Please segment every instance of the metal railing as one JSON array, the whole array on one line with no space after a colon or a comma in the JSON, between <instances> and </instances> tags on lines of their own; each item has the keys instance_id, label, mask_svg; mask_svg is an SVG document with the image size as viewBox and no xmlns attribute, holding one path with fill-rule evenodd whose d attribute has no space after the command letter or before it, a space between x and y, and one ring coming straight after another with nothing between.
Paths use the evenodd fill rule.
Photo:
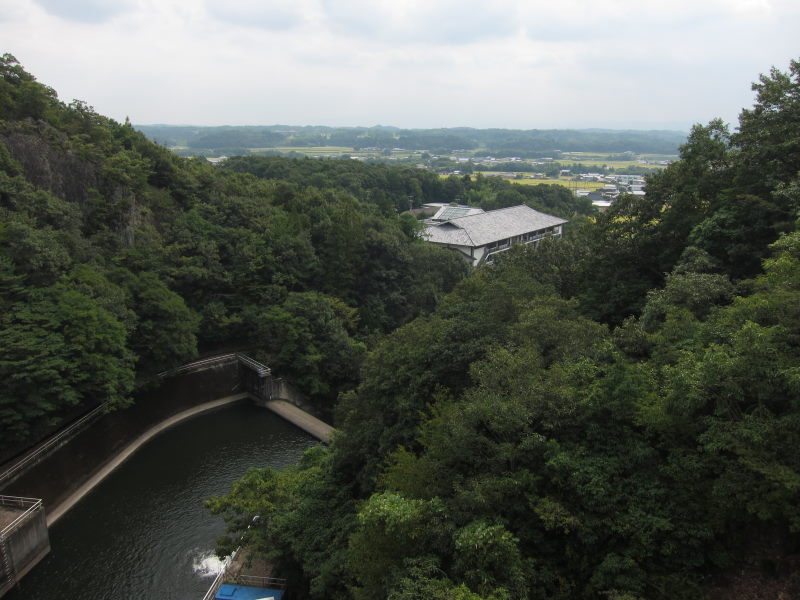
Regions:
<instances>
[{"instance_id":1,"label":"metal railing","mask_svg":"<svg viewBox=\"0 0 800 600\"><path fill-rule=\"evenodd\" d=\"M62 442L78 429L105 411L107 403L103 403L59 432L18 462L8 469L0 474L0 485L4 484L18 475L28 467L36 462L51 450Z\"/></svg>"},{"instance_id":2,"label":"metal railing","mask_svg":"<svg viewBox=\"0 0 800 600\"><path fill-rule=\"evenodd\" d=\"M0 568L2 572L2 579L0 579L0 587L16 585L18 580L16 567L9 553L8 542L9 537L13 535L16 529L30 520L33 514L43 510L42 503L40 499L0 495L0 506L26 509L0 531ZM11 588L5 587L3 593Z\"/></svg>"},{"instance_id":3,"label":"metal railing","mask_svg":"<svg viewBox=\"0 0 800 600\"><path fill-rule=\"evenodd\" d=\"M235 355L239 362L239 363L251 369L257 373L260 377L264 377L271 374L270 368L241 353L238 353Z\"/></svg>"},{"instance_id":4,"label":"metal railing","mask_svg":"<svg viewBox=\"0 0 800 600\"><path fill-rule=\"evenodd\" d=\"M247 575L238 575L231 579L236 583L247 586L258 587L264 587L281 589L285 589L287 580L282 578L266 577Z\"/></svg>"},{"instance_id":5,"label":"metal railing","mask_svg":"<svg viewBox=\"0 0 800 600\"><path fill-rule=\"evenodd\" d=\"M230 583L248 586L259 587L269 587L284 590L286 587L287 580L282 578L254 576L237 574L226 581ZM228 570L242 549L240 545L224 560L221 568L202 600L212 600L223 583L225 583L228 576ZM260 517L255 515L247 528L249 530L253 525L259 521ZM244 540L244 533L240 541Z\"/></svg>"},{"instance_id":6,"label":"metal railing","mask_svg":"<svg viewBox=\"0 0 800 600\"><path fill-rule=\"evenodd\" d=\"M247 586L267 588L273 588L282 590L286 588L287 580L283 578L267 577L248 575L237 575L230 578L227 582ZM227 573L228 569L238 553L240 549L237 548L232 555L228 556L225 560L220 571L215 578L202 600L212 600L223 583L226 583Z\"/></svg>"},{"instance_id":7,"label":"metal railing","mask_svg":"<svg viewBox=\"0 0 800 600\"><path fill-rule=\"evenodd\" d=\"M188 363L175 368L160 372L156 376L159 378L164 378L205 368L225 363L234 362L238 360L238 354L234 353L229 353L198 360L191 363Z\"/></svg>"},{"instance_id":8,"label":"metal railing","mask_svg":"<svg viewBox=\"0 0 800 600\"><path fill-rule=\"evenodd\" d=\"M236 554L238 552L238 548L234 553L225 559L220 570L209 589L204 596L202 600L212 600L221 586L227 573L227 570Z\"/></svg>"},{"instance_id":9,"label":"metal railing","mask_svg":"<svg viewBox=\"0 0 800 600\"><path fill-rule=\"evenodd\" d=\"M17 518L0 530L0 541L5 538L34 512L42 509L42 501L39 499L0 495L0 506L27 508Z\"/></svg>"},{"instance_id":10,"label":"metal railing","mask_svg":"<svg viewBox=\"0 0 800 600\"><path fill-rule=\"evenodd\" d=\"M487 246L487 253L505 250L511 247L512 243L510 240L504 240L504 241L492 243Z\"/></svg>"},{"instance_id":11,"label":"metal railing","mask_svg":"<svg viewBox=\"0 0 800 600\"><path fill-rule=\"evenodd\" d=\"M547 233L540 233L531 236L526 239L525 242L528 243L541 240L547 236Z\"/></svg>"},{"instance_id":12,"label":"metal railing","mask_svg":"<svg viewBox=\"0 0 800 600\"><path fill-rule=\"evenodd\" d=\"M0 485L6 484L65 440L83 426L104 412L108 403L103 403L44 442L30 454L25 457L0 474ZM238 362L255 371L259 376L263 377L270 374L270 369L264 365L240 353L228 353L199 360L159 373L157 378L163 378L227 363Z\"/></svg>"},{"instance_id":13,"label":"metal railing","mask_svg":"<svg viewBox=\"0 0 800 600\"><path fill-rule=\"evenodd\" d=\"M0 576L0 588L17 585L17 581L16 574L13 563L9 555L6 541L4 538L0 538L0 567L1 571Z\"/></svg>"}]
</instances>

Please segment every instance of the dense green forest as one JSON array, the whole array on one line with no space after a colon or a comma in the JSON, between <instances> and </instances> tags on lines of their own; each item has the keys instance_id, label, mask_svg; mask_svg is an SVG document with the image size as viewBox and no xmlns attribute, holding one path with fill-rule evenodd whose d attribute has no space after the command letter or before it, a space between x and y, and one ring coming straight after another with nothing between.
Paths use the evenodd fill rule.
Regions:
<instances>
[{"instance_id":1,"label":"dense green forest","mask_svg":"<svg viewBox=\"0 0 800 600\"><path fill-rule=\"evenodd\" d=\"M0 394L0 451L8 456L65 420L103 401L113 408L127 405L137 386L146 385L154 374L203 353L232 348L246 349L297 384L323 412L331 413L338 394L354 387L365 352L382 335L428 312L468 271L459 257L417 239L418 222L402 211L430 201L470 201L488 208L524 203L565 216L591 212L591 206L573 199L566 190L543 186L523 190L497 179L443 178L423 170L359 164L354 161L269 158L232 159L223 169L199 159L184 159L151 142L128 123L121 124L99 115L85 102L63 103L7 53L0 60L0 375L5 383Z\"/></svg>"},{"instance_id":2,"label":"dense green forest","mask_svg":"<svg viewBox=\"0 0 800 600\"><path fill-rule=\"evenodd\" d=\"M121 408L154 373L204 352L244 347L300 386L340 430L331 446L312 449L296 467L283 472L256 468L209 506L231 520L230 546L256 514L262 518L246 535L289 578L296 598L339 599L759 598L800 596L800 230L800 61L792 61L788 73L773 69L755 84L756 104L742 112L735 131L720 121L694 127L676 162L648 179L647 197L623 197L600 216L564 190L469 176L443 179L427 171L343 161L254 157L233 158L223 167L176 156L132 128L99 115L84 102L64 103L6 53L0 62L0 418L7 453L75 413L104 401ZM460 258L417 239L418 221L401 212L424 202L457 200L491 208L523 203L570 219L566 238L509 250L492 266L468 272Z\"/></svg>"},{"instance_id":3,"label":"dense green forest","mask_svg":"<svg viewBox=\"0 0 800 600\"><path fill-rule=\"evenodd\" d=\"M283 472L255 469L209 506L230 518L234 539L255 513L262 518L246 535L295 583L297 596L319 599L389 599L782 598L800 597L800 230L800 62L793 61L787 73L774 69L755 84L756 104L742 112L736 131L719 121L695 126L676 163L648 180L647 197L624 197L596 218L573 218L565 240L546 240L536 248L520 247L461 281L435 308L385 336L365 355L356 389L341 393L335 415L339 431L331 447L310 451L297 467Z\"/></svg>"},{"instance_id":4,"label":"dense green forest","mask_svg":"<svg viewBox=\"0 0 800 600\"><path fill-rule=\"evenodd\" d=\"M190 154L243 154L254 148L261 149L293 147L297 148L327 146L351 147L357 150L369 148L388 150L395 148L432 152L436 154L463 151L505 157L551 157L562 151L605 152L627 152L657 154L675 154L679 145L685 141L685 134L677 131L646 131L595 129L575 130L523 130L456 128L434 129L404 129L382 126L371 127L275 126L235 126L205 127L150 125L135 125L148 137L168 147L176 146L187 148Z\"/></svg>"},{"instance_id":5,"label":"dense green forest","mask_svg":"<svg viewBox=\"0 0 800 600\"><path fill-rule=\"evenodd\" d=\"M344 190L362 200L376 205L385 213L403 212L429 202L458 202L473 205L488 210L526 204L538 210L567 218L575 214L590 215L593 211L591 203L587 198L575 198L566 187L543 184L532 186L519 186L497 177L485 177L481 174L457 176L452 175L444 179L429 171L412 167L395 167L382 164L367 164L357 161L339 160L295 159L276 157L237 156L230 158L223 163L224 170L254 174L261 178L289 182L302 186L332 187Z\"/></svg>"}]
</instances>

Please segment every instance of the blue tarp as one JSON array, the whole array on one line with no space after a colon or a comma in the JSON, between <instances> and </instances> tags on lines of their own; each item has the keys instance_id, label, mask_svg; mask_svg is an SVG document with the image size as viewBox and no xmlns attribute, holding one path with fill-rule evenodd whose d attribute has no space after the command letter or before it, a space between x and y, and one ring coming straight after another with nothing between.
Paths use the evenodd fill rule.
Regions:
<instances>
[{"instance_id":1,"label":"blue tarp","mask_svg":"<svg viewBox=\"0 0 800 600\"><path fill-rule=\"evenodd\" d=\"M274 598L274 600L282 600L283 595L283 591L274 589L245 586L239 585L223 584L220 588L215 596L215 600L259 600L269 598Z\"/></svg>"}]
</instances>

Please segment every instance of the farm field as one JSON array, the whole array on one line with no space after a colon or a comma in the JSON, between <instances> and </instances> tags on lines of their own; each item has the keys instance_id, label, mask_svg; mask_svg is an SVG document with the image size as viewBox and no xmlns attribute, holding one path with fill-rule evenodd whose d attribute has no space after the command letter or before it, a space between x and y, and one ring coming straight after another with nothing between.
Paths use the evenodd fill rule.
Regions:
<instances>
[{"instance_id":1,"label":"farm field","mask_svg":"<svg viewBox=\"0 0 800 600\"><path fill-rule=\"evenodd\" d=\"M644 167L658 169L662 169L666 166L653 163L643 163L638 160L620 161L594 160L575 160L562 158L559 162L564 167L574 164L579 164L583 166L599 168L605 166L609 168L613 168L618 171L630 167Z\"/></svg>"},{"instance_id":2,"label":"farm field","mask_svg":"<svg viewBox=\"0 0 800 600\"><path fill-rule=\"evenodd\" d=\"M561 164L562 168L570 168L571 165L580 165L592 169L599 169L602 167L612 168L616 171L618 171L632 167L643 167L651 169L663 169L666 165L660 165L653 162L640 162L640 160L612 161L597 159L585 160L587 159L574 159L562 157L558 162Z\"/></svg>"},{"instance_id":3,"label":"farm field","mask_svg":"<svg viewBox=\"0 0 800 600\"><path fill-rule=\"evenodd\" d=\"M636 159L626 160L609 160L608 158L611 154L604 155L597 153L588 154L576 153L564 153L558 160L562 165L573 164L578 164L589 167L600 167L605 166L617 170L630 167L664 168L666 166L657 164L662 161L674 161L678 159L678 155L638 155Z\"/></svg>"},{"instance_id":4,"label":"farm field","mask_svg":"<svg viewBox=\"0 0 800 600\"><path fill-rule=\"evenodd\" d=\"M513 183L523 185L537 185L541 184L552 185L561 185L568 188L573 191L580 189L593 191L602 188L605 184L598 182L581 182L572 180L565 178L560 178L558 179L529 179L511 180Z\"/></svg>"},{"instance_id":5,"label":"farm field","mask_svg":"<svg viewBox=\"0 0 800 600\"><path fill-rule=\"evenodd\" d=\"M370 150L356 150L352 147L334 146L321 146L317 147L301 146L286 146L284 147L258 148L248 148L252 153L266 152L295 153L307 156L332 157L337 157L346 156L367 158L393 158L397 159L408 158L415 154L412 150L393 151L387 156L380 151Z\"/></svg>"},{"instance_id":6,"label":"farm field","mask_svg":"<svg viewBox=\"0 0 800 600\"><path fill-rule=\"evenodd\" d=\"M615 162L626 162L611 160L611 157L622 155L620 153L586 152L562 152L559 160L573 160L580 161L601 160ZM635 154L629 155L631 159L635 158L654 162L665 160L671 160L673 161L678 159L678 155L674 154L650 154L644 153L642 154Z\"/></svg>"},{"instance_id":7,"label":"farm field","mask_svg":"<svg viewBox=\"0 0 800 600\"><path fill-rule=\"evenodd\" d=\"M308 155L312 154L317 155L338 156L344 154L353 154L353 147L331 146L310 147L304 146L289 146L287 147L249 148L252 153L265 152L274 152L289 153L293 152Z\"/></svg>"},{"instance_id":8,"label":"farm field","mask_svg":"<svg viewBox=\"0 0 800 600\"><path fill-rule=\"evenodd\" d=\"M522 173L523 179L509 179L510 182L521 185L537 185L541 184L550 185L561 185L573 191L580 189L592 191L601 188L606 184L599 182L582 182L573 180L569 178L563 177L557 179L553 178L537 179L525 178L526 174ZM486 177L493 176L498 176L500 172L485 171L480 172Z\"/></svg>"}]
</instances>

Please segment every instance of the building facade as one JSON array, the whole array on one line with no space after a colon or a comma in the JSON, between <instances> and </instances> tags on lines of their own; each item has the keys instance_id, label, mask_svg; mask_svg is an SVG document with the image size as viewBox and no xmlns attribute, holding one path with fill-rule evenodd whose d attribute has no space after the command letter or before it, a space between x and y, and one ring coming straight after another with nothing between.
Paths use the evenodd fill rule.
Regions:
<instances>
[{"instance_id":1,"label":"building facade","mask_svg":"<svg viewBox=\"0 0 800 600\"><path fill-rule=\"evenodd\" d=\"M492 261L493 256L509 249L512 245L520 243L528 244L535 243L548 235L561 238L563 226L567 220L537 211L525 205L521 205L485 212L460 216L439 222L429 221L421 235L425 240L457 252L473 266Z\"/></svg>"}]
</instances>

